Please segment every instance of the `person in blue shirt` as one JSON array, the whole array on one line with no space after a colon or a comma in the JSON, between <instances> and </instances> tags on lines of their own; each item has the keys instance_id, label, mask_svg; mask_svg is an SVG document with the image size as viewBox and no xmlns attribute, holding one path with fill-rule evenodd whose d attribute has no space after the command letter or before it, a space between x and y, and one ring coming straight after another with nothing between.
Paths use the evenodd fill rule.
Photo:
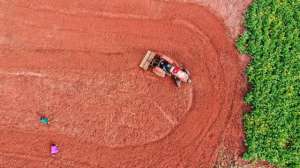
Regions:
<instances>
[{"instance_id":1,"label":"person in blue shirt","mask_svg":"<svg viewBox=\"0 0 300 168\"><path fill-rule=\"evenodd\" d=\"M39 123L45 124L47 124L45 125L49 124L49 118L44 115L41 116L39 121L41 122Z\"/></svg>"}]
</instances>

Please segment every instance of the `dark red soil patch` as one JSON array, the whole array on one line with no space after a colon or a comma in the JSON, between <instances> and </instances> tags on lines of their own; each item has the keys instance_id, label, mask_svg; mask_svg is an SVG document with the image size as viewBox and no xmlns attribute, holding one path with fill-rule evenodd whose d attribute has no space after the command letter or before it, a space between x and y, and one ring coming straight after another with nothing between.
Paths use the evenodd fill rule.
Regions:
<instances>
[{"instance_id":1,"label":"dark red soil patch","mask_svg":"<svg viewBox=\"0 0 300 168\"><path fill-rule=\"evenodd\" d=\"M173 2L147 1L132 0L122 3L118 0L104 1L51 1L47 2L33 1L0 1L1 6L0 35L0 129L1 134L0 165L6 167L19 167L25 165L29 167L106 167L110 168L119 167L173 167L211 167L214 163L226 134L231 136L233 151L240 151L242 138L241 129L241 111L243 107L242 98L245 84L242 72L244 68L234 47L234 43L226 34L226 30L221 21L204 8L196 5ZM170 79L160 79L149 72L144 72L137 66L148 48L171 56L188 67L192 74L193 83L178 89ZM49 156L49 145L53 141L60 146L61 152L54 158ZM44 112L50 117L50 126L39 125L37 113ZM230 121L236 121L238 126L229 125Z\"/></svg>"}]
</instances>

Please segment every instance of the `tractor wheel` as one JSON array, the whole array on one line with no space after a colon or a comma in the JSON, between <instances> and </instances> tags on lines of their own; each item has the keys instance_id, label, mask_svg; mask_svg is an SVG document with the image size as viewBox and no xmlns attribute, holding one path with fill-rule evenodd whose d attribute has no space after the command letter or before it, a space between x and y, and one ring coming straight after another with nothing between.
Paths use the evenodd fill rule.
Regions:
<instances>
[{"instance_id":1,"label":"tractor wheel","mask_svg":"<svg viewBox=\"0 0 300 168\"><path fill-rule=\"evenodd\" d=\"M183 69L183 71L185 71L190 77L190 73L187 69Z\"/></svg>"},{"instance_id":2,"label":"tractor wheel","mask_svg":"<svg viewBox=\"0 0 300 168\"><path fill-rule=\"evenodd\" d=\"M174 77L175 82L177 87L181 87L181 82L178 78Z\"/></svg>"}]
</instances>

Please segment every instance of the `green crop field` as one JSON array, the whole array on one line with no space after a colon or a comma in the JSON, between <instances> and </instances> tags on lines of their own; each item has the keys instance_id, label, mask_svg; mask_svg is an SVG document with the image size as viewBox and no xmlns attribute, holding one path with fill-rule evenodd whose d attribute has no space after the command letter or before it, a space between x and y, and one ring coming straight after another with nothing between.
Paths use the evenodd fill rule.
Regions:
<instances>
[{"instance_id":1,"label":"green crop field","mask_svg":"<svg viewBox=\"0 0 300 168\"><path fill-rule=\"evenodd\" d=\"M245 101L252 106L252 112L244 114L244 123L246 134L246 139L247 151L244 155L244 159L256 161L259 160L265 160L276 166L292 168L300 167L300 40L299 36L300 20L300 0L255 0L246 13L246 30L242 36L237 40L237 46L242 53L250 54L253 59L247 70L247 75L252 88L245 98Z\"/></svg>"}]
</instances>

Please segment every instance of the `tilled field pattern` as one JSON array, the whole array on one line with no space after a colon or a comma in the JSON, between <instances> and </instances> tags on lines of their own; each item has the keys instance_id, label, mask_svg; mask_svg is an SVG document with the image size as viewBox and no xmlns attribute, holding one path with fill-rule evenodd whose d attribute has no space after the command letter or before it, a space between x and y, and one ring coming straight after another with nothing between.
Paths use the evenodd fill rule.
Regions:
<instances>
[{"instance_id":1,"label":"tilled field pattern","mask_svg":"<svg viewBox=\"0 0 300 168\"><path fill-rule=\"evenodd\" d=\"M227 35L224 23L205 8L197 5L178 2L148 1L134 0L129 1L113 0L107 1L85 0L43 1L34 0L30 1L2 0L0 6L0 167L8 168L21 167L35 168L48 167L95 167L115 168L120 167L137 168L193 168L213 166L225 137L225 132L235 134L238 138L232 140L232 144L240 144L242 135L240 131L241 123L240 114L243 106L241 89L245 82L242 73L244 68L234 47L234 43ZM160 52L170 56L187 67L191 72L193 83L177 89L171 78L160 79L152 73L141 70L138 65L148 49ZM54 157L49 156L49 145L52 141L57 143L62 151ZM41 125L38 121L39 112L45 112L50 118L50 126ZM236 120L237 124L235 130L226 129L232 120Z\"/></svg>"}]
</instances>

